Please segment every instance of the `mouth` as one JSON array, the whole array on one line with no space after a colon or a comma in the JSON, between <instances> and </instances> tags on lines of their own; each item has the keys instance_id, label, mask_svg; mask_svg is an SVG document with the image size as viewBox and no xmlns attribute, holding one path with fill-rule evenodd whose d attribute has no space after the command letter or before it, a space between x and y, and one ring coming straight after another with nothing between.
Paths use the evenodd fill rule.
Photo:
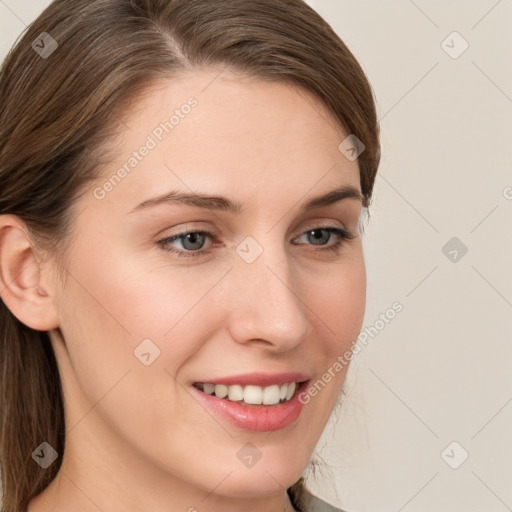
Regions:
<instances>
[{"instance_id":1,"label":"mouth","mask_svg":"<svg viewBox=\"0 0 512 512\"><path fill-rule=\"evenodd\" d=\"M298 389L304 381L295 382L295 380L290 382L281 384L272 384L267 386L233 384L218 384L197 382L192 385L204 393L220 399L244 405L249 407L266 406L273 406L289 402L295 395Z\"/></svg>"},{"instance_id":2,"label":"mouth","mask_svg":"<svg viewBox=\"0 0 512 512\"><path fill-rule=\"evenodd\" d=\"M191 390L198 400L202 403L222 421L226 421L237 428L245 431L258 432L266 432L278 430L291 426L298 421L304 406L299 399L300 393L307 389L310 380L309 375L294 373L290 373L279 376L259 375L243 376L220 379L216 382L194 382L191 386Z\"/></svg>"}]
</instances>

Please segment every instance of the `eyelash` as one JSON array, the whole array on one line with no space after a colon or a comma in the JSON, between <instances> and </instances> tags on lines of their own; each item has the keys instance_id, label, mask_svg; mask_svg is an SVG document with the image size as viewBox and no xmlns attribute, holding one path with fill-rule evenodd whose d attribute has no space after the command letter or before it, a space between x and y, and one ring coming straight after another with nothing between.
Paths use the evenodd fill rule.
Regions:
<instances>
[{"instance_id":1,"label":"eyelash","mask_svg":"<svg viewBox=\"0 0 512 512\"><path fill-rule=\"evenodd\" d=\"M206 230L190 230L163 239L157 242L164 251L173 253L180 257L198 257L205 254L209 250L183 251L176 250L169 245L170 243L183 238L190 234L194 234L205 235L215 239L215 234ZM338 240L333 245L323 246L320 248L313 249L314 252L325 252L338 254L345 243L356 236L344 228L342 228L331 226L320 226L309 229L301 234L300 236L318 230L324 230L329 232L338 236Z\"/></svg>"}]
</instances>

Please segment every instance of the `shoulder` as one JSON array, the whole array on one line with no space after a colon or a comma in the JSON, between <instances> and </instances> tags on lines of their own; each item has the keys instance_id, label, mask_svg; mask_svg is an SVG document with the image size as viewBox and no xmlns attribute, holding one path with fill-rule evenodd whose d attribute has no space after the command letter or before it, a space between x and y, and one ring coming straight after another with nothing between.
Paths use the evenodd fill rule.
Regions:
<instances>
[{"instance_id":1,"label":"shoulder","mask_svg":"<svg viewBox=\"0 0 512 512\"><path fill-rule=\"evenodd\" d=\"M341 509L335 507L331 505L310 493L307 489L303 489L301 504L304 512L346 512Z\"/></svg>"}]
</instances>

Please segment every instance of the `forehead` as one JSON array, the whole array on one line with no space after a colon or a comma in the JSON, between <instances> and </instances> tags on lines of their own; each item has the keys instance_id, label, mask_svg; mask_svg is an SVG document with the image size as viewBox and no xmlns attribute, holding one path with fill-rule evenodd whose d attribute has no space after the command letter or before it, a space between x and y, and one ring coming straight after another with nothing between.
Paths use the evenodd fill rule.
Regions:
<instances>
[{"instance_id":1,"label":"forehead","mask_svg":"<svg viewBox=\"0 0 512 512\"><path fill-rule=\"evenodd\" d=\"M247 197L257 196L259 190L278 189L281 194L303 196L308 189L323 181L325 186L348 183L359 189L359 171L357 163L344 157L338 147L346 136L323 104L309 92L283 82L251 78L229 71L211 69L184 73L172 79L160 81L147 88L122 116L123 128L114 144L115 158L102 173L100 185L107 184L109 198L124 198L130 205L143 196L161 194L165 188L207 192L231 190Z\"/></svg>"},{"instance_id":2,"label":"forehead","mask_svg":"<svg viewBox=\"0 0 512 512\"><path fill-rule=\"evenodd\" d=\"M182 72L171 79L161 80L150 85L133 101L129 110L124 113L124 138L130 142L130 133L141 132L151 134L159 140L164 137L168 143L177 138L182 145L187 126L199 135L204 134L219 142L229 134L233 141L250 136L271 138L278 133L281 139L287 137L292 143L295 136L298 143L301 137L323 138L327 144L333 141L337 147L341 137L347 136L327 107L310 91L289 83L245 75L233 71L214 68ZM193 143L204 145L207 140L197 138Z\"/></svg>"}]
</instances>

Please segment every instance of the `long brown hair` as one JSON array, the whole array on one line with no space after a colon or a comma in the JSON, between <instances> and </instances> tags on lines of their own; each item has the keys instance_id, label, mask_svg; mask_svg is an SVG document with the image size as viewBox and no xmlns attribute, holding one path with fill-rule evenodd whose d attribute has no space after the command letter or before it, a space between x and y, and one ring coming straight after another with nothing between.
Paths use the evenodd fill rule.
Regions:
<instances>
[{"instance_id":1,"label":"long brown hair","mask_svg":"<svg viewBox=\"0 0 512 512\"><path fill-rule=\"evenodd\" d=\"M29 27L4 61L0 76L0 214L14 214L25 222L38 247L55 252L65 241L72 228L72 206L87 185L98 176L99 163L122 113L133 100L156 80L173 77L177 72L213 65L239 71L247 75L286 82L311 92L324 103L346 133L354 135L365 144L365 149L358 159L362 192L368 207L380 158L379 131L372 89L362 69L352 54L328 24L302 0L70 0L55 0ZM25 512L30 500L44 489L57 475L65 446L65 426L62 393L57 364L47 333L27 328L0 300L0 468L5 512ZM60 454L58 460L45 471L31 460L32 451L45 440ZM288 490L296 508L300 508L302 479Z\"/></svg>"}]
</instances>

